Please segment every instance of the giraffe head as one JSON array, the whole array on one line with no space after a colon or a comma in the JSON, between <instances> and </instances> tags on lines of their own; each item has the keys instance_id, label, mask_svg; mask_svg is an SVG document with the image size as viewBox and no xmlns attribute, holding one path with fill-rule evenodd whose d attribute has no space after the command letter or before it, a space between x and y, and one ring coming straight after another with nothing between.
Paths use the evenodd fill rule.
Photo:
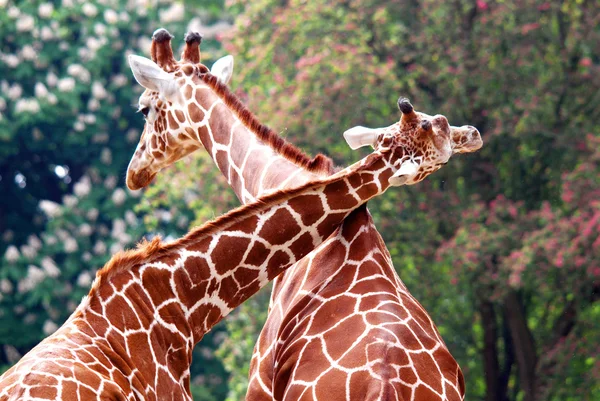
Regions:
<instances>
[{"instance_id":1,"label":"giraffe head","mask_svg":"<svg viewBox=\"0 0 600 401\"><path fill-rule=\"evenodd\" d=\"M399 98L398 107L402 114L398 122L388 127L374 129L358 126L344 132L344 137L351 148L356 149L362 146L371 145L377 150L392 153L392 160L399 168L390 179L390 185L412 185L422 180L446 164L453 153L469 153L480 149L482 145L481 135L475 127L469 126L456 127L450 126L446 117L442 115L431 116L420 112L416 112L407 98Z\"/></svg>"},{"instance_id":2,"label":"giraffe head","mask_svg":"<svg viewBox=\"0 0 600 401\"><path fill-rule=\"evenodd\" d=\"M137 189L147 186L152 180L157 172L199 148L200 143L192 126L202 122L205 113L195 104L194 100L201 96L204 84L197 77L201 74L212 74L222 82L227 83L231 77L233 66L233 59L230 55L219 59L210 70L200 62L200 45L202 36L194 31L185 35L185 45L180 61L174 59L170 41L174 37L164 29L158 29L153 35L151 50L152 60L134 55L129 55L129 63L136 81L146 89L139 98L139 110L145 118L145 126L138 145L128 167L126 181L128 188Z\"/></svg>"}]
</instances>

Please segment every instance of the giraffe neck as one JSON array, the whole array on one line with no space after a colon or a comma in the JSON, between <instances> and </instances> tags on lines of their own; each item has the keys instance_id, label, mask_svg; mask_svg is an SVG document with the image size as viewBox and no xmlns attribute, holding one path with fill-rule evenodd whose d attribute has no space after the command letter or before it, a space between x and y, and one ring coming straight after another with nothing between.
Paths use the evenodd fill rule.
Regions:
<instances>
[{"instance_id":1,"label":"giraffe neck","mask_svg":"<svg viewBox=\"0 0 600 401\"><path fill-rule=\"evenodd\" d=\"M311 160L299 150L259 123L256 119L228 89L211 76L197 77L193 90L189 91L188 120L191 123L197 139L204 146L228 181L242 203L248 203L265 194L280 189L300 185L329 175L332 169L329 160L321 155Z\"/></svg>"},{"instance_id":2,"label":"giraffe neck","mask_svg":"<svg viewBox=\"0 0 600 401\"><path fill-rule=\"evenodd\" d=\"M388 179L393 173L391 164L381 153L375 153L326 179L306 184L300 187L267 195L255 203L241 207L213 221L193 230L187 235L173 242L165 244L156 239L136 250L116 255L99 273L89 296L88 307L96 316L106 316L110 324L122 331L138 328L142 323L156 321L165 331L166 337L175 332L182 343L193 345L222 318L287 268L302 258L325 240L352 211L389 187ZM135 327L125 327L129 323Z\"/></svg>"}]
</instances>

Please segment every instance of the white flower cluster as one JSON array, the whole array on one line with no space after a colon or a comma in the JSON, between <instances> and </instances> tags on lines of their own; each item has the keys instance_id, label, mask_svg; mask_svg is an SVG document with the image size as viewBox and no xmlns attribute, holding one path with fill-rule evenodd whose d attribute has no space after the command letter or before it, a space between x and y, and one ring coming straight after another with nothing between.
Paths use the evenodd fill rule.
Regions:
<instances>
[{"instance_id":1,"label":"white flower cluster","mask_svg":"<svg viewBox=\"0 0 600 401\"><path fill-rule=\"evenodd\" d=\"M92 281L92 276L89 271L85 271L81 272L77 279L77 285L81 287L88 287L91 285Z\"/></svg>"},{"instance_id":2,"label":"white flower cluster","mask_svg":"<svg viewBox=\"0 0 600 401\"><path fill-rule=\"evenodd\" d=\"M42 18L46 19L51 17L54 10L54 8L53 4L48 2L49 3L43 3L38 6L38 15Z\"/></svg>"},{"instance_id":3,"label":"white flower cluster","mask_svg":"<svg viewBox=\"0 0 600 401\"><path fill-rule=\"evenodd\" d=\"M22 293L30 291L35 288L38 284L42 282L46 276L43 270L38 267L33 265L29 265L28 267L26 276L18 282L17 288L18 292Z\"/></svg>"},{"instance_id":4,"label":"white flower cluster","mask_svg":"<svg viewBox=\"0 0 600 401\"><path fill-rule=\"evenodd\" d=\"M33 30L35 26L35 20L33 16L26 14L21 14L23 15L19 15L19 17L16 23L16 28L18 32L29 32Z\"/></svg>"},{"instance_id":5,"label":"white flower cluster","mask_svg":"<svg viewBox=\"0 0 600 401\"><path fill-rule=\"evenodd\" d=\"M90 73L86 68L79 64L71 64L67 69L67 73L73 77L84 83L89 83L91 79L91 75Z\"/></svg>"},{"instance_id":6,"label":"white flower cluster","mask_svg":"<svg viewBox=\"0 0 600 401\"><path fill-rule=\"evenodd\" d=\"M18 260L20 256L20 254L17 247L13 245L11 245L7 247L7 248L4 255L4 259L10 263L14 262Z\"/></svg>"},{"instance_id":7,"label":"white flower cluster","mask_svg":"<svg viewBox=\"0 0 600 401\"><path fill-rule=\"evenodd\" d=\"M75 80L71 77L68 77L58 80L57 85L58 90L62 92L71 92L74 90L75 86Z\"/></svg>"},{"instance_id":8,"label":"white flower cluster","mask_svg":"<svg viewBox=\"0 0 600 401\"><path fill-rule=\"evenodd\" d=\"M38 101L34 98L24 98L18 100L15 105L14 111L16 114L25 113L29 113L34 114L40 112L40 106Z\"/></svg>"},{"instance_id":9,"label":"white flower cluster","mask_svg":"<svg viewBox=\"0 0 600 401\"><path fill-rule=\"evenodd\" d=\"M159 11L159 16L160 20L164 23L168 23L180 21L184 19L185 15L184 5L181 3L174 3L167 9Z\"/></svg>"},{"instance_id":10,"label":"white flower cluster","mask_svg":"<svg viewBox=\"0 0 600 401\"><path fill-rule=\"evenodd\" d=\"M60 205L58 203L48 200L43 200L39 202L39 207L44 213L47 217L52 218L59 216L63 213L62 212Z\"/></svg>"},{"instance_id":11,"label":"white flower cluster","mask_svg":"<svg viewBox=\"0 0 600 401\"><path fill-rule=\"evenodd\" d=\"M46 320L44 323L42 328L44 333L47 335L49 335L55 332L58 328L57 324L50 320Z\"/></svg>"},{"instance_id":12,"label":"white flower cluster","mask_svg":"<svg viewBox=\"0 0 600 401\"><path fill-rule=\"evenodd\" d=\"M76 196L80 198L86 197L90 192L91 190L91 180L89 176L85 175L74 185L73 190Z\"/></svg>"},{"instance_id":13,"label":"white flower cluster","mask_svg":"<svg viewBox=\"0 0 600 401\"><path fill-rule=\"evenodd\" d=\"M53 259L48 256L47 256L43 258L41 262L41 266L46 275L53 278L58 277L60 274L60 270L56 265Z\"/></svg>"}]
</instances>

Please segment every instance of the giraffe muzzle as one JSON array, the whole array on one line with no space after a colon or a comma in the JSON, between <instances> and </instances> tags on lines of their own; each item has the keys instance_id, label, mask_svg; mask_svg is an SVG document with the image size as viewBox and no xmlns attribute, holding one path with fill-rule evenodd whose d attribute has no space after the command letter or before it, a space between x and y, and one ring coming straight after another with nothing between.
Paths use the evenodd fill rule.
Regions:
<instances>
[{"instance_id":1,"label":"giraffe muzzle","mask_svg":"<svg viewBox=\"0 0 600 401\"><path fill-rule=\"evenodd\" d=\"M141 189L149 185L156 175L156 173L150 173L147 169L143 169L137 172L130 169L127 173L126 182L127 187L131 190L136 190Z\"/></svg>"}]
</instances>

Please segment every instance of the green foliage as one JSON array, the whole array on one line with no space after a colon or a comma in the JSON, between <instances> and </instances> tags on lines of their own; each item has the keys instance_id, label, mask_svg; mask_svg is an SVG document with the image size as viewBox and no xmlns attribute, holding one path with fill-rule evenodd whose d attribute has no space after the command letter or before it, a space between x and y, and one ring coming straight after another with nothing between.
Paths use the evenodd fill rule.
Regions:
<instances>
[{"instance_id":1,"label":"green foliage","mask_svg":"<svg viewBox=\"0 0 600 401\"><path fill-rule=\"evenodd\" d=\"M177 38L173 46L180 46L187 26L182 22L201 16L203 22L213 21L222 2L212 1L209 9L195 7L186 11L181 3L112 1L65 1L61 3L33 1L0 1L0 168L0 287L0 370L5 370L64 321L88 291L96 271L118 250L131 247L149 232L180 236L188 230L188 224L181 224L184 216L162 214L163 226L168 229L167 219L176 229L161 231L162 227L143 224L152 221L154 215L142 216L133 212L142 198L140 191L133 193L124 187L124 173L139 137L144 122L134 106L142 89L133 79L126 58L129 51L148 56L151 34L157 28L164 25ZM227 391L227 374L214 354L222 328L217 328L207 335L195 354L192 381L197 399L223 399ZM202 48L206 56L218 51L219 42L208 37ZM186 217L194 220L190 211Z\"/></svg>"}]
</instances>

